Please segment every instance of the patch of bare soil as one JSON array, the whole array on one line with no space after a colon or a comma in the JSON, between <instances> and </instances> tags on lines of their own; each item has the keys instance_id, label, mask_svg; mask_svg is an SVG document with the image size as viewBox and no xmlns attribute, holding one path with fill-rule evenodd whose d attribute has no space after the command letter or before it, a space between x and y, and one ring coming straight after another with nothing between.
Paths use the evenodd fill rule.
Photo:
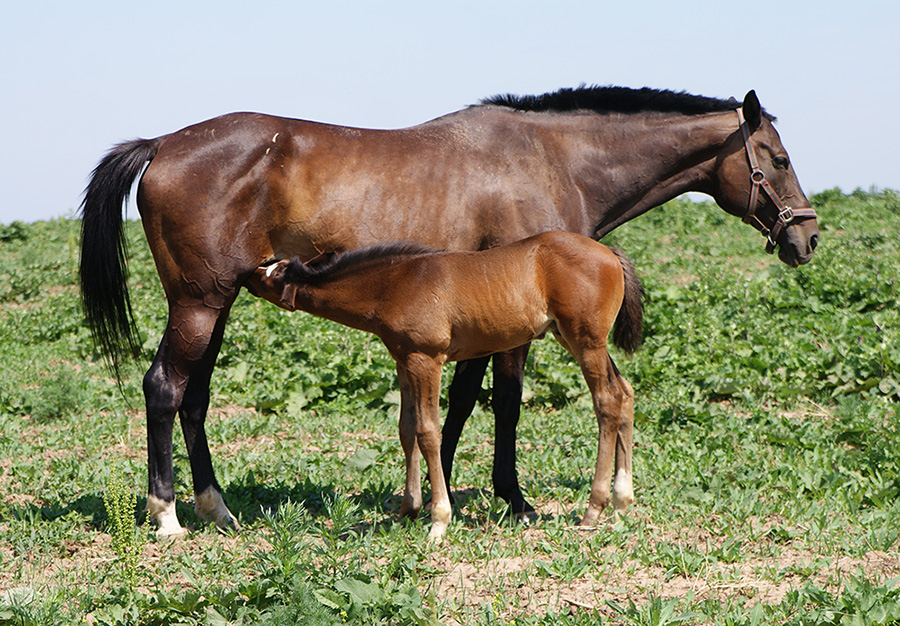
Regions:
<instances>
[{"instance_id":1,"label":"patch of bare soil","mask_svg":"<svg viewBox=\"0 0 900 626\"><path fill-rule=\"evenodd\" d=\"M627 607L630 600L640 607L651 595L663 598L692 598L695 602L709 598L735 601L749 608L760 602L770 605L779 604L790 592L810 583L836 591L844 579L861 572L875 580L900 576L900 554L870 551L859 558L842 557L832 561L801 547L799 542L777 543L765 541L745 547L734 562L721 562L713 557L689 573L675 572L665 565L665 559L635 558L635 542L630 540L623 550L613 545L599 551L582 550L582 557L590 559L591 565L584 574L569 580L543 574L535 565L536 559L513 557L467 561L454 561L438 552L430 563L438 572L435 583L437 601L474 609L491 604L503 618L513 618L526 612L530 614L561 613L591 610L611 618L619 615L609 604ZM713 552L725 542L706 533L687 530L676 537L660 534L639 549L653 553L655 546L663 542L694 550L700 545ZM538 526L526 528L514 541L520 546L544 544L547 534ZM572 527L569 532L585 535L597 531ZM498 553L516 553L515 546L505 546ZM497 538L499 543L508 544L511 540Z\"/></svg>"},{"instance_id":2,"label":"patch of bare soil","mask_svg":"<svg viewBox=\"0 0 900 626\"><path fill-rule=\"evenodd\" d=\"M108 572L110 584L115 584L120 580L122 566L114 551L110 534L98 532L85 541L68 541L53 553L17 555L7 546L0 544L0 562L8 564L14 562L17 566L15 572L8 568L0 568L0 592L22 584L35 589L46 587L51 588L63 584L77 584L86 579L96 580L96 573ZM139 561L139 569L149 572L159 572L162 564L183 555L189 557L199 550L212 545L226 553L245 554L256 549L265 549L266 544L262 538L256 535L198 535L190 534L185 537L146 543ZM168 574L164 580L155 579L153 584L169 589L189 588L192 583L177 570ZM149 595L154 589L139 587L139 591ZM222 585L232 584L231 580L221 580ZM90 577L84 575L91 571Z\"/></svg>"}]
</instances>

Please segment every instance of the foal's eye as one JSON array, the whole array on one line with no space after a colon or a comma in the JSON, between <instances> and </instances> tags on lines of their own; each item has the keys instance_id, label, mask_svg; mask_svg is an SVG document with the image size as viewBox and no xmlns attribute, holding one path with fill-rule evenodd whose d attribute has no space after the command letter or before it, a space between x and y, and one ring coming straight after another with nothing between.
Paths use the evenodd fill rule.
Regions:
<instances>
[{"instance_id":1,"label":"foal's eye","mask_svg":"<svg viewBox=\"0 0 900 626\"><path fill-rule=\"evenodd\" d=\"M789 161L787 157L783 156L778 156L773 159L774 166L778 169L785 170L789 167Z\"/></svg>"}]
</instances>

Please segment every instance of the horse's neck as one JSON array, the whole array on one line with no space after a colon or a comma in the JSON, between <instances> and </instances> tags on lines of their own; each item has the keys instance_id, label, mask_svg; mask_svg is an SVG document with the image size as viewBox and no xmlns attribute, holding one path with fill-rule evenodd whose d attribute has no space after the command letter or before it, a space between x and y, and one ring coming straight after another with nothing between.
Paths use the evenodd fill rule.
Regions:
<instances>
[{"instance_id":1,"label":"horse's neck","mask_svg":"<svg viewBox=\"0 0 900 626\"><path fill-rule=\"evenodd\" d=\"M597 236L601 236L627 221L686 192L693 191L708 192L716 154L722 149L728 138L738 130L737 117L728 112L702 115L645 117L640 115L623 116L622 120L614 124L598 119L595 132L586 134L586 143L581 146L582 150L603 156L599 159L585 159L590 165L582 170L578 184L586 201L586 210L594 221Z\"/></svg>"}]
</instances>

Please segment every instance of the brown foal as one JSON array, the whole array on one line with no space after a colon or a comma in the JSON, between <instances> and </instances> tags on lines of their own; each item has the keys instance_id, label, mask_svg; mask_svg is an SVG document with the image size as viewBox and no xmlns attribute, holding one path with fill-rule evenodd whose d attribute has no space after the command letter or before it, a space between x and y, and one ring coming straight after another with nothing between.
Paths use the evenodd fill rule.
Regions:
<instances>
[{"instance_id":1,"label":"brown foal","mask_svg":"<svg viewBox=\"0 0 900 626\"><path fill-rule=\"evenodd\" d=\"M439 412L441 368L444 363L478 357L521 346L550 331L577 360L590 390L599 428L598 453L589 504L581 524L593 524L611 500L616 511L624 510L633 500L631 455L633 419L633 390L619 373L607 351L607 336L615 325L614 344L630 353L639 345L642 314L642 291L633 267L622 254L581 235L557 231L540 234L508 245L479 252L441 252L405 243L359 249L306 265L296 258L257 269L245 284L252 293L289 310L303 310L379 336L396 362L401 391L400 438L406 460L407 476L400 514L416 518L422 505L419 453L425 457L432 485L432 526L429 537L437 540L446 533L451 516L451 505L440 461L441 438ZM615 482L611 493L610 483L615 466Z\"/></svg>"}]
</instances>

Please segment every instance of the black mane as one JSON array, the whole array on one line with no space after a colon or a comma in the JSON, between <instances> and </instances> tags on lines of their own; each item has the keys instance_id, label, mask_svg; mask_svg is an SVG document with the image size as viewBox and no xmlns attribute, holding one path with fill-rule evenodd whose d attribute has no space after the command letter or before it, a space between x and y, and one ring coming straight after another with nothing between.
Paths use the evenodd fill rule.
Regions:
<instances>
[{"instance_id":1,"label":"black mane","mask_svg":"<svg viewBox=\"0 0 900 626\"><path fill-rule=\"evenodd\" d=\"M328 256L323 260L317 258L310 262L305 264L297 258L293 258L285 273L285 281L292 283L315 283L335 277L337 274L354 270L369 265L379 263L385 263L392 259L423 255L436 253L440 250L417 244L405 242L396 242L385 244L380 244L359 248Z\"/></svg>"},{"instance_id":2,"label":"black mane","mask_svg":"<svg viewBox=\"0 0 900 626\"><path fill-rule=\"evenodd\" d=\"M519 96L511 94L497 95L481 100L479 104L501 106L521 111L542 112L558 112L591 111L599 113L632 113L653 112L689 115L731 111L739 107L740 103L732 98L727 100L671 91L648 88L635 89L617 86L582 86L578 88L566 88L544 94ZM774 117L764 112L767 118L774 121Z\"/></svg>"}]
</instances>

